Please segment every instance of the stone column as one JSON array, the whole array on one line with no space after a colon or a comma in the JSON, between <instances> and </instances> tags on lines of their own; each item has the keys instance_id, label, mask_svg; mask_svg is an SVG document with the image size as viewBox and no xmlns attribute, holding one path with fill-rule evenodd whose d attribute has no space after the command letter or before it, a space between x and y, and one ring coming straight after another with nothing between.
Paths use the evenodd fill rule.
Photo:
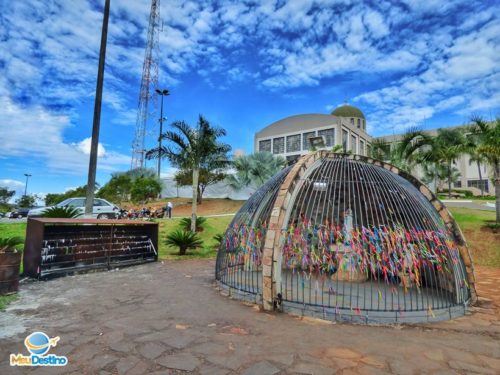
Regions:
<instances>
[{"instance_id":1,"label":"stone column","mask_svg":"<svg viewBox=\"0 0 500 375\"><path fill-rule=\"evenodd\" d=\"M280 282L281 269L278 269L278 259L281 243L281 235L283 228L286 212L290 203L291 198L297 185L297 181L312 164L318 159L326 155L327 151L322 150L304 156L298 160L285 179L280 188L272 210L268 229L266 235L263 253L262 271L263 279L263 306L264 310L270 311L274 310L274 302L277 296L276 282Z\"/></svg>"}]
</instances>

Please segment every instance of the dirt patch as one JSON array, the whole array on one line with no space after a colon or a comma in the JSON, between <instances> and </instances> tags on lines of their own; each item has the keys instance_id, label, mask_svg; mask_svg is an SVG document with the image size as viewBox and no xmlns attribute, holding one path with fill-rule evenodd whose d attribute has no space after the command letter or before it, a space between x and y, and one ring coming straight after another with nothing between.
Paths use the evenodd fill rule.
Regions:
<instances>
[{"instance_id":1,"label":"dirt patch","mask_svg":"<svg viewBox=\"0 0 500 375\"><path fill-rule=\"evenodd\" d=\"M500 234L496 229L485 226L482 226L479 230L475 229L462 229L467 242L471 250L472 256L475 264L486 266L494 266L498 267L500 264Z\"/></svg>"},{"instance_id":2,"label":"dirt patch","mask_svg":"<svg viewBox=\"0 0 500 375\"><path fill-rule=\"evenodd\" d=\"M228 214L237 212L246 201L239 201L227 199L204 199L201 205L198 205L198 216L216 215L223 214ZM171 201L174 207L172 213L173 217L186 216L191 216L191 210L192 200L189 198L173 198L171 199L165 199L149 203L144 205L140 205L129 203L124 203L123 207L127 209L133 209L138 210L144 207L148 207L151 210L155 210L164 207L168 201Z\"/></svg>"}]
</instances>

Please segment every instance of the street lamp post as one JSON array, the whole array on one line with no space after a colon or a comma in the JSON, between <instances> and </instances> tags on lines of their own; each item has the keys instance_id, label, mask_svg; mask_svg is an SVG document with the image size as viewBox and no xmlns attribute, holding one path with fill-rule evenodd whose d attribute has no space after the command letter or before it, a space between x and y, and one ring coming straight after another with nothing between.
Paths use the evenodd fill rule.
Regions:
<instances>
[{"instance_id":1,"label":"street lamp post","mask_svg":"<svg viewBox=\"0 0 500 375\"><path fill-rule=\"evenodd\" d=\"M110 8L110 0L105 0L103 20L101 36L101 41L99 57L97 81L96 86L96 93L94 109L91 145L89 165L88 178L86 194L85 216L90 217L93 212L93 206L95 185L97 162L100 124L103 83L104 77L105 59L108 28L108 24Z\"/></svg>"},{"instance_id":2,"label":"street lamp post","mask_svg":"<svg viewBox=\"0 0 500 375\"><path fill-rule=\"evenodd\" d=\"M27 194L28 181L29 177L30 177L33 175L26 173L23 175L26 177L25 188L24 196L28 195Z\"/></svg>"},{"instance_id":3,"label":"street lamp post","mask_svg":"<svg viewBox=\"0 0 500 375\"><path fill-rule=\"evenodd\" d=\"M163 123L164 119L163 114L163 101L164 97L170 95L169 91L166 89L162 90L158 89L155 89L156 93L161 96L161 100L160 119L159 118L160 125L160 129L158 141L158 154L157 171L158 179L160 178L161 158L161 152L162 142L161 138L163 127Z\"/></svg>"}]
</instances>

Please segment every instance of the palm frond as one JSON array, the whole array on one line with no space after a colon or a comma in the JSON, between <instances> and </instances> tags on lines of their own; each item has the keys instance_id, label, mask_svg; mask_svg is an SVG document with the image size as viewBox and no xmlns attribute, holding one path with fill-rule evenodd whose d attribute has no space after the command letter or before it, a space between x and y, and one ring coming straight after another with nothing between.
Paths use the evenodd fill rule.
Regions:
<instances>
[{"instance_id":1,"label":"palm frond","mask_svg":"<svg viewBox=\"0 0 500 375\"><path fill-rule=\"evenodd\" d=\"M3 252L15 250L17 246L24 243L24 239L23 238L18 236L13 236L15 237L0 238L0 253Z\"/></svg>"},{"instance_id":2,"label":"palm frond","mask_svg":"<svg viewBox=\"0 0 500 375\"><path fill-rule=\"evenodd\" d=\"M59 207L55 206L47 209L45 211L42 215L42 217L47 218L74 218L79 217L81 213L77 208L68 206L63 207Z\"/></svg>"},{"instance_id":3,"label":"palm frond","mask_svg":"<svg viewBox=\"0 0 500 375\"><path fill-rule=\"evenodd\" d=\"M171 126L174 130L178 130L181 134L183 134L187 141L187 143L191 144L194 143L194 133L192 128L187 124L183 121L177 121L173 123L172 122Z\"/></svg>"}]
</instances>

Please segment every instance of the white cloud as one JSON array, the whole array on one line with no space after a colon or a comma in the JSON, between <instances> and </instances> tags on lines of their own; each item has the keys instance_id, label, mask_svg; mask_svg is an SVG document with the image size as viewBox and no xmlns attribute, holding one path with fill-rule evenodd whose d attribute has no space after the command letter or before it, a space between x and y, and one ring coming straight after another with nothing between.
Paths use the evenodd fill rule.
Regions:
<instances>
[{"instance_id":1,"label":"white cloud","mask_svg":"<svg viewBox=\"0 0 500 375\"><path fill-rule=\"evenodd\" d=\"M36 106L22 107L6 97L0 97L0 139L2 139L2 147L0 147L0 157L22 157L35 158L43 160L48 170L77 175L85 174L88 167L88 154L90 147L90 139L85 139L78 143L69 143L64 140L64 133L70 125L70 121L68 117L47 112L42 106ZM101 144L101 154L98 160L98 170L114 171L129 165L131 157L112 151L105 151Z\"/></svg>"},{"instance_id":2,"label":"white cloud","mask_svg":"<svg viewBox=\"0 0 500 375\"><path fill-rule=\"evenodd\" d=\"M16 198L16 196L20 196L24 194L25 184L26 183L21 181L10 179L0 179L0 187L7 188L8 190L15 191L15 195L9 200L9 203L14 203Z\"/></svg>"},{"instance_id":3,"label":"white cloud","mask_svg":"<svg viewBox=\"0 0 500 375\"><path fill-rule=\"evenodd\" d=\"M498 93L499 41L498 4L478 1L410 0L394 3L385 1L365 3L346 0L306 0L261 2L172 0L162 3L161 14L163 25L160 37L160 80L167 86L177 85L188 72L198 72L201 78L215 87L225 90L235 83L250 82L265 90L285 90L296 87L317 86L326 81L361 73L371 84L377 79L376 86L357 97L357 101L367 106L370 123L377 127L402 126L405 121L419 122L440 111L453 110L458 113L498 107ZM17 105L14 112L4 108L0 114L10 113L8 125L17 127L14 133L32 140L53 169L79 169L85 164L82 152L86 146L83 136L69 141L63 137L77 114L70 110L94 95L102 11L90 0L79 2L31 0L5 3L0 17L0 95L9 98L8 106ZM113 2L111 9L103 104L114 112L111 124L132 126L128 137L132 138L151 0ZM125 156L102 149L107 169L124 163ZM7 140L13 155L25 155L21 141L8 136ZM33 136L22 130L29 123L42 123L43 134L34 128ZM46 144L59 146L52 157L49 148L39 144L46 137Z\"/></svg>"},{"instance_id":4,"label":"white cloud","mask_svg":"<svg viewBox=\"0 0 500 375\"><path fill-rule=\"evenodd\" d=\"M91 141L92 141L91 137L88 137L80 142L73 145L81 152L86 155L90 155L91 147ZM106 153L106 151L104 147L101 143L98 143L98 157L103 157Z\"/></svg>"},{"instance_id":5,"label":"white cloud","mask_svg":"<svg viewBox=\"0 0 500 375\"><path fill-rule=\"evenodd\" d=\"M389 34L389 27L384 20L382 15L378 12L370 9L365 14L363 18L366 25L368 29L372 34L376 38L380 38L385 36Z\"/></svg>"},{"instance_id":6,"label":"white cloud","mask_svg":"<svg viewBox=\"0 0 500 375\"><path fill-rule=\"evenodd\" d=\"M24 193L25 182L20 181L11 179L0 179L0 187L4 187L17 192L15 193Z\"/></svg>"},{"instance_id":7,"label":"white cloud","mask_svg":"<svg viewBox=\"0 0 500 375\"><path fill-rule=\"evenodd\" d=\"M369 127L382 131L395 127L401 129L411 125L419 124L439 112L453 110L459 115L469 118L475 111L499 108L500 98L500 86L498 82L500 75L500 27L496 22L492 21L474 31L432 48L431 60L424 56L422 62L427 62L427 68L416 74L408 75L381 88L361 94L354 99L362 105L370 105L372 109L369 113ZM416 44L421 44L422 40L433 41L425 35L416 40ZM434 40L443 40L442 35L436 35Z\"/></svg>"}]
</instances>

